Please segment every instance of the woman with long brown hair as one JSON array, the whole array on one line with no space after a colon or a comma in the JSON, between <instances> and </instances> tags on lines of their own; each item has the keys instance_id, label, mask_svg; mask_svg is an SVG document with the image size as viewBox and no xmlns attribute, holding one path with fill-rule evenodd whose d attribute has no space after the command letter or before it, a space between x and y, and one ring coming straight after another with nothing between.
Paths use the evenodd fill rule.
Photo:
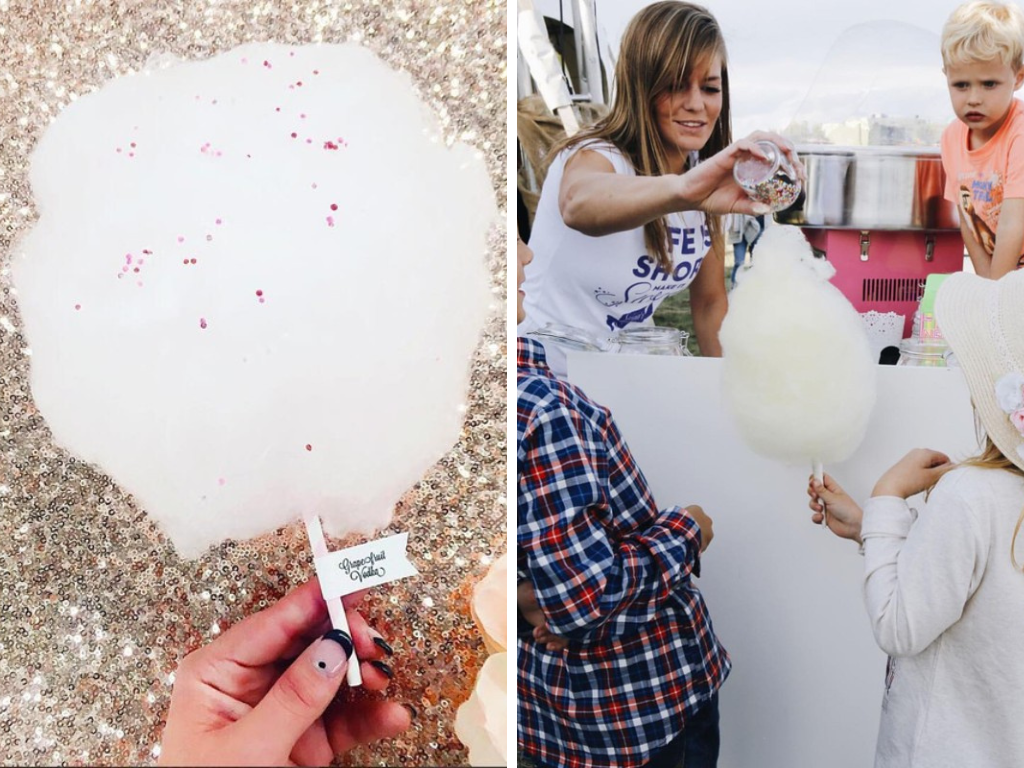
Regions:
<instances>
[{"instance_id":1,"label":"woman with long brown hair","mask_svg":"<svg viewBox=\"0 0 1024 768\"><path fill-rule=\"evenodd\" d=\"M551 323L576 327L600 336L639 324L649 325L655 309L665 297L689 288L698 346L705 356L721 355L717 334L727 308L724 271L724 238L719 213L764 214L768 208L751 200L732 179L734 162L747 156L765 157L755 143L759 138L774 141L803 173L791 142L777 135L759 132L732 143L726 48L717 21L705 8L689 3L670 0L645 6L630 22L620 45L610 112L596 124L555 147L538 206L529 243L536 257L526 275L527 319L519 328L518 336ZM555 374L565 377L565 355L549 347L548 361Z\"/></svg>"}]
</instances>

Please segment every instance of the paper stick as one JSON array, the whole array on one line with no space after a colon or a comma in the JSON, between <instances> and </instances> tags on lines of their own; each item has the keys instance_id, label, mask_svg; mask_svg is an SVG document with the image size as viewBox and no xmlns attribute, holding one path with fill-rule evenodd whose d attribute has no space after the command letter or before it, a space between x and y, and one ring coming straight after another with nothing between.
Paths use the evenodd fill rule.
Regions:
<instances>
[{"instance_id":1,"label":"paper stick","mask_svg":"<svg viewBox=\"0 0 1024 768\"><path fill-rule=\"evenodd\" d=\"M813 459L812 464L812 469L815 480L824 485L823 474L823 467L822 462ZM824 528L828 528L827 517L827 508L823 499L820 496L816 498L818 502L822 507L822 512L823 516L822 525Z\"/></svg>"},{"instance_id":2,"label":"paper stick","mask_svg":"<svg viewBox=\"0 0 1024 768\"><path fill-rule=\"evenodd\" d=\"M329 552L319 517L315 515L309 515L304 520L308 537L314 558L326 556ZM351 632L341 597L326 601L333 627L344 631L351 636ZM347 671L347 680L350 687L359 687L362 682L359 665L354 649L349 659L349 665Z\"/></svg>"}]
</instances>

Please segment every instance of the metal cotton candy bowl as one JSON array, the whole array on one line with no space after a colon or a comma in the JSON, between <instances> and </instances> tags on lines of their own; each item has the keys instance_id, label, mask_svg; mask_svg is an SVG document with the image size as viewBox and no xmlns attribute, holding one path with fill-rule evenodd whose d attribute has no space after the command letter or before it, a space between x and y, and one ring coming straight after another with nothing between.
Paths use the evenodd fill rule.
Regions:
<instances>
[{"instance_id":1,"label":"metal cotton candy bowl","mask_svg":"<svg viewBox=\"0 0 1024 768\"><path fill-rule=\"evenodd\" d=\"M943 197L944 176L938 147L848 147L803 145L798 147L798 154L808 174L804 192L792 206L774 215L777 222L807 227L836 229L881 230L959 230L957 208Z\"/></svg>"}]
</instances>

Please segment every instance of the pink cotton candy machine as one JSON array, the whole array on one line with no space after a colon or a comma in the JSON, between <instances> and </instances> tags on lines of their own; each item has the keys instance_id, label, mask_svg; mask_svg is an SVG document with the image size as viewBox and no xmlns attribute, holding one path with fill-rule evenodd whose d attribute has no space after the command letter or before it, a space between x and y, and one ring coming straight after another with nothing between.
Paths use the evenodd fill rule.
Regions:
<instances>
[{"instance_id":1,"label":"pink cotton candy machine","mask_svg":"<svg viewBox=\"0 0 1024 768\"><path fill-rule=\"evenodd\" d=\"M964 251L956 207L943 198L945 180L938 147L843 147L805 145L797 148L808 175L804 191L793 206L775 214L776 222L801 226L816 252L825 256L837 271L832 281L859 311L897 312L905 317L904 336L910 336L914 313L922 296L927 275L962 270Z\"/></svg>"}]
</instances>

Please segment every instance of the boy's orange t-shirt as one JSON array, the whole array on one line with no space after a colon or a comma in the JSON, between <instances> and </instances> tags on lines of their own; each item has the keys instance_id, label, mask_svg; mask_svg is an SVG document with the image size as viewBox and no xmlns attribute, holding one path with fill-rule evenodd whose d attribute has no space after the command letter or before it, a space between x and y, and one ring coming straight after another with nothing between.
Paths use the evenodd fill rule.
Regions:
<instances>
[{"instance_id":1,"label":"boy's orange t-shirt","mask_svg":"<svg viewBox=\"0 0 1024 768\"><path fill-rule=\"evenodd\" d=\"M993 254L1001 202L1008 198L1024 198L1024 103L1014 98L1007 118L996 134L981 148L972 151L968 147L969 127L957 118L943 132L941 144L941 155L946 178L944 197L956 205L961 217L967 224L975 238L989 255Z\"/></svg>"}]
</instances>

